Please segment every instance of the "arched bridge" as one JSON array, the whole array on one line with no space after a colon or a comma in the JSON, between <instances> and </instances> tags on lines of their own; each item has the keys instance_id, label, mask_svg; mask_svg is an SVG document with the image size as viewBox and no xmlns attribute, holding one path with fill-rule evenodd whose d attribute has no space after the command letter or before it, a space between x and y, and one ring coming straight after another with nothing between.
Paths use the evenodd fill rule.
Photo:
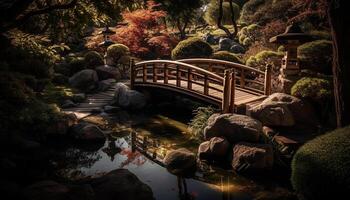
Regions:
<instances>
[{"instance_id":1,"label":"arched bridge","mask_svg":"<svg viewBox=\"0 0 350 200\"><path fill-rule=\"evenodd\" d=\"M271 93L271 68L268 64L265 71L260 70L236 63L226 61L211 59L186 59L174 61L166 60L153 60L140 62L135 64L133 60L131 63L130 84L131 88L148 87L153 87L166 89L192 96L199 99L214 105L221 106L223 112L225 113L237 111L237 108L244 107L249 104L259 103Z\"/></svg>"}]
</instances>

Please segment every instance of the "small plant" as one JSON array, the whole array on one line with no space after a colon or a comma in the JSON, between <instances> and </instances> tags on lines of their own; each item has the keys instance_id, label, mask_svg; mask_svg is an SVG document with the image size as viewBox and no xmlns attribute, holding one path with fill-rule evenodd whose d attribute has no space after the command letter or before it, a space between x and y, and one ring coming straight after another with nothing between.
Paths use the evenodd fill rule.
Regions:
<instances>
[{"instance_id":1,"label":"small plant","mask_svg":"<svg viewBox=\"0 0 350 200\"><path fill-rule=\"evenodd\" d=\"M246 61L246 65L263 70L265 69L266 64L271 63L275 65L276 66L280 66L280 61L283 55L283 53L282 52L268 51L262 51L260 52L254 56L252 56Z\"/></svg>"},{"instance_id":2,"label":"small plant","mask_svg":"<svg viewBox=\"0 0 350 200\"><path fill-rule=\"evenodd\" d=\"M194 111L195 116L194 117L191 121L189 125L192 135L192 137L198 140L203 140L203 133L204 129L207 125L207 122L210 116L216 112L216 111L213 107L209 106L210 107L199 107L195 110Z\"/></svg>"}]
</instances>

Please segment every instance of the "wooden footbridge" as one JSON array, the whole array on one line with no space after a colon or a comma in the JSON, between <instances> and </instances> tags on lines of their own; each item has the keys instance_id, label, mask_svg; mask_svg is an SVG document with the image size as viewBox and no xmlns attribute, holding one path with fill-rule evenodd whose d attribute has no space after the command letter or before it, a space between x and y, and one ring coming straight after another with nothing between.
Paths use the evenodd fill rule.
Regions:
<instances>
[{"instance_id":1,"label":"wooden footbridge","mask_svg":"<svg viewBox=\"0 0 350 200\"><path fill-rule=\"evenodd\" d=\"M248 106L253 106L259 103L271 93L271 66L267 65L265 71L260 70L236 63L226 61L211 59L185 59L176 61L164 60L153 60L140 62L136 64L131 60L130 84L131 88L148 87L160 88L185 94L199 99L211 104L216 105L221 107L223 113L234 112L243 107L244 109Z\"/></svg>"}]
</instances>

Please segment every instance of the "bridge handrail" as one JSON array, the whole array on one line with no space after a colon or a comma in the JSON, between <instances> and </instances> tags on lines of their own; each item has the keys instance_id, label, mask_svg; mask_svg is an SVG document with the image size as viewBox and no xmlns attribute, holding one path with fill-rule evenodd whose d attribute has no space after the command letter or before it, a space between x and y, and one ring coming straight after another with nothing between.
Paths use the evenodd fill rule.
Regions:
<instances>
[{"instance_id":1,"label":"bridge handrail","mask_svg":"<svg viewBox=\"0 0 350 200\"><path fill-rule=\"evenodd\" d=\"M192 58L188 59L181 59L176 61L181 62L182 62L190 64L200 63L207 64L219 64L224 65L230 68L234 68L243 69L248 71L252 71L258 73L262 75L264 75L265 72L245 65L228 61L220 60L216 59L198 58Z\"/></svg>"},{"instance_id":2,"label":"bridge handrail","mask_svg":"<svg viewBox=\"0 0 350 200\"><path fill-rule=\"evenodd\" d=\"M214 73L203 69L196 66L190 64L184 63L178 61L164 60L147 60L149 61L144 61L136 63L135 66L140 66L150 64L173 64L182 66L193 69L199 72L201 72L205 74L209 75L216 78L220 80L221 78L223 81L223 77L220 76Z\"/></svg>"}]
</instances>

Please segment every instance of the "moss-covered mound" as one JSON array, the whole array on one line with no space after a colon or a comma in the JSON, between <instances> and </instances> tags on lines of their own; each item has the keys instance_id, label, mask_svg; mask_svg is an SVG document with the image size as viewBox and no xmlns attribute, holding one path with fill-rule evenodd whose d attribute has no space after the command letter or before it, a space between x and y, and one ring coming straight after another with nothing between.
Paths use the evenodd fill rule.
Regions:
<instances>
[{"instance_id":1,"label":"moss-covered mound","mask_svg":"<svg viewBox=\"0 0 350 200\"><path fill-rule=\"evenodd\" d=\"M300 60L301 66L302 68L307 69L313 70L319 72L327 74L331 74L332 72L332 42L327 40L316 40L318 41L314 41L307 43L306 43L298 47L298 56Z\"/></svg>"},{"instance_id":2,"label":"moss-covered mound","mask_svg":"<svg viewBox=\"0 0 350 200\"><path fill-rule=\"evenodd\" d=\"M89 52L85 54L85 59L86 65L88 68L92 68L92 69L96 68L96 67L104 64L103 58L98 52L94 51L89 51Z\"/></svg>"},{"instance_id":3,"label":"moss-covered mound","mask_svg":"<svg viewBox=\"0 0 350 200\"><path fill-rule=\"evenodd\" d=\"M172 53L172 59L177 60L175 59L195 58L207 58L211 56L213 52L213 50L211 46L206 42L205 42L199 38L195 37L181 41L173 50Z\"/></svg>"},{"instance_id":4,"label":"moss-covered mound","mask_svg":"<svg viewBox=\"0 0 350 200\"><path fill-rule=\"evenodd\" d=\"M240 58L235 54L231 53L227 51L221 51L214 53L212 57L214 59L223 60L232 62L242 64L242 62Z\"/></svg>"},{"instance_id":5,"label":"moss-covered mound","mask_svg":"<svg viewBox=\"0 0 350 200\"><path fill-rule=\"evenodd\" d=\"M337 197L341 197L345 198L350 195L350 126L342 129L338 129L330 133L320 136L313 140L307 143L298 150L293 159L292 164L292 172L291 181L293 186L296 191L304 196L309 200L318 199L333 199Z\"/></svg>"},{"instance_id":6,"label":"moss-covered mound","mask_svg":"<svg viewBox=\"0 0 350 200\"><path fill-rule=\"evenodd\" d=\"M332 82L326 79L309 77L303 77L295 83L291 89L291 94L294 96L301 98L306 98L310 99L314 101L322 101L328 99L330 99L332 95Z\"/></svg>"}]
</instances>

